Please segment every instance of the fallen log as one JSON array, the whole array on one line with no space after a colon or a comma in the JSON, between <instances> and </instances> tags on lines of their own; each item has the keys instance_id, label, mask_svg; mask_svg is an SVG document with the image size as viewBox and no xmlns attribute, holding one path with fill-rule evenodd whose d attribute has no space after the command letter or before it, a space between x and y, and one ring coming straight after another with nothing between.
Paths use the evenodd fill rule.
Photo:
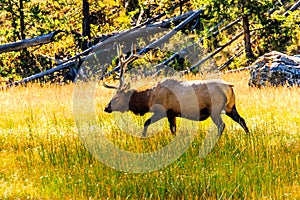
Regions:
<instances>
[{"instance_id":1,"label":"fallen log","mask_svg":"<svg viewBox=\"0 0 300 200\"><path fill-rule=\"evenodd\" d=\"M219 71L223 70L233 62L236 57L238 57L244 52L245 48L241 48L241 49L227 60L224 64L219 67L218 66L218 71Z\"/></svg>"},{"instance_id":2,"label":"fallen log","mask_svg":"<svg viewBox=\"0 0 300 200\"><path fill-rule=\"evenodd\" d=\"M276 86L285 86L283 85L292 86L300 86L300 57L295 56L291 56L275 51L266 54L258 58L255 63L251 66L249 83L248 81L249 86L257 87Z\"/></svg>"},{"instance_id":3,"label":"fallen log","mask_svg":"<svg viewBox=\"0 0 300 200\"><path fill-rule=\"evenodd\" d=\"M52 42L55 36L60 33L65 31L60 30L56 30L48 34L45 34L34 38L22 40L16 42L0 45L0 53L10 52L13 51L17 51L26 48L43 44L46 44Z\"/></svg>"},{"instance_id":4,"label":"fallen log","mask_svg":"<svg viewBox=\"0 0 300 200\"><path fill-rule=\"evenodd\" d=\"M34 80L61 70L74 66L79 69L79 65L77 60L80 60L80 64L86 60L90 59L94 56L92 52L96 49L106 50L110 51L111 50L106 48L112 48L112 44L119 43L124 39L123 35L130 35L134 38L140 37L140 30L141 26L138 26L131 29L122 32L109 38L103 42L96 45L82 52L67 60L63 61L56 67L50 69L28 77L18 81L9 84L4 88L8 88L14 86L26 83L30 81ZM150 44L143 49L138 52L139 55L145 54L145 53L161 44L165 42L176 33L180 30L187 24L204 11L202 9L197 11L193 11L191 15L186 19L167 34L159 39ZM105 77L109 76L114 72L119 70L118 66L111 71L101 76L100 80ZM153 27L145 27L149 33L152 32L156 32L157 28Z\"/></svg>"},{"instance_id":5,"label":"fallen log","mask_svg":"<svg viewBox=\"0 0 300 200\"><path fill-rule=\"evenodd\" d=\"M196 43L194 43L178 51L173 54L167 59L155 66L156 71L154 75L152 76L156 76L159 75L161 70L167 66L170 62L179 57L184 57L188 52L189 54L189 49L194 47L195 45L196 47ZM210 32L208 33L213 33L206 38L216 37L220 32L221 32L231 27L241 21L242 18L240 16L239 18L232 22L228 24L219 30L215 31L213 30L218 29L218 27L224 22L222 21L214 27L208 31ZM230 60L223 65L221 65L225 68L230 62ZM202 43L204 39L202 36L198 41L200 43ZM183 73L187 73L190 72L190 69L188 69ZM204 60L204 62L200 63L200 65L204 63L207 60ZM208 60L211 57L207 57ZM234 57L236 57L235 55ZM233 61L233 58L232 59Z\"/></svg>"},{"instance_id":6,"label":"fallen log","mask_svg":"<svg viewBox=\"0 0 300 200\"><path fill-rule=\"evenodd\" d=\"M283 15L286 17L292 12L296 10L300 5L300 0L298 0L291 8L286 11Z\"/></svg>"},{"instance_id":7,"label":"fallen log","mask_svg":"<svg viewBox=\"0 0 300 200\"><path fill-rule=\"evenodd\" d=\"M157 28L161 28L170 26L173 23L179 23L184 20L185 20L196 13L198 11L190 11L188 12L183 14L179 16L164 20L161 21L153 24L149 23L164 15L161 15L157 17L147 21L137 26L127 30L119 32L120 33L113 34L109 37L106 37L106 39L81 53L81 55L86 55L95 50L96 49L102 49L113 44L114 43L120 43L123 38L124 35L133 34L137 34L137 32L141 32L138 30L145 26L145 29L152 30L157 30ZM139 36L135 36L133 37L137 37Z\"/></svg>"},{"instance_id":8,"label":"fallen log","mask_svg":"<svg viewBox=\"0 0 300 200\"><path fill-rule=\"evenodd\" d=\"M226 47L235 41L240 37L243 35L244 31L242 31L236 35L230 40L224 44L222 45L214 51L208 55L192 66L188 69L185 70L180 73L182 74L188 74L189 72L194 70L210 59L225 48Z\"/></svg>"},{"instance_id":9,"label":"fallen log","mask_svg":"<svg viewBox=\"0 0 300 200\"><path fill-rule=\"evenodd\" d=\"M155 48L164 43L165 43L174 35L179 31L181 30L189 23L197 17L202 13L205 12L201 9L196 11L186 19L183 21L173 29L166 34L160 38L151 43L136 53L139 55L142 55ZM100 76L99 80L102 80L107 77L113 74L114 72L119 71L120 67L119 65L112 70Z\"/></svg>"},{"instance_id":10,"label":"fallen log","mask_svg":"<svg viewBox=\"0 0 300 200\"><path fill-rule=\"evenodd\" d=\"M2 89L6 89L13 86L17 86L21 84L24 84L39 78L52 74L55 72L59 71L63 69L70 68L72 66L76 66L77 64L78 66L77 61L71 61L67 62L57 66L58 67L52 68L47 70L33 75L25 78L23 79L22 80L7 84L4 88L3 86Z\"/></svg>"},{"instance_id":11,"label":"fallen log","mask_svg":"<svg viewBox=\"0 0 300 200\"><path fill-rule=\"evenodd\" d=\"M189 11L185 13L178 16L177 16L167 19L156 22L152 24L148 24L147 26L150 27L154 27L167 28L171 28L169 27L173 24L177 25L178 24L182 21L189 17L197 11Z\"/></svg>"}]
</instances>

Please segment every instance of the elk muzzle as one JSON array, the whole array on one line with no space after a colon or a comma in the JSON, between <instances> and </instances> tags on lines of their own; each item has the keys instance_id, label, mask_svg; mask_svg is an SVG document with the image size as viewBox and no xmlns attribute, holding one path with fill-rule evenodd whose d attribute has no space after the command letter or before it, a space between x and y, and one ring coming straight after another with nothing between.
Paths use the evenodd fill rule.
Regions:
<instances>
[{"instance_id":1,"label":"elk muzzle","mask_svg":"<svg viewBox=\"0 0 300 200\"><path fill-rule=\"evenodd\" d=\"M112 113L112 110L110 102L105 108L104 111L108 113Z\"/></svg>"}]
</instances>

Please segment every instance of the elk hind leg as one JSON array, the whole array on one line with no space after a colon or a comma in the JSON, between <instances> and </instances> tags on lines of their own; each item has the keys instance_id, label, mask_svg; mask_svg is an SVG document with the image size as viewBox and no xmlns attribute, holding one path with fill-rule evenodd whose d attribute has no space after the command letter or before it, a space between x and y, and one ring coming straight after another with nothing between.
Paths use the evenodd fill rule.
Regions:
<instances>
[{"instance_id":1,"label":"elk hind leg","mask_svg":"<svg viewBox=\"0 0 300 200\"><path fill-rule=\"evenodd\" d=\"M220 113L216 114L218 113L215 113L211 115L211 117L213 121L216 125L218 129L218 136L221 136L225 128L225 124L222 119Z\"/></svg>"},{"instance_id":2,"label":"elk hind leg","mask_svg":"<svg viewBox=\"0 0 300 200\"><path fill-rule=\"evenodd\" d=\"M226 115L233 119L235 122L239 123L246 133L249 133L249 130L244 119L240 116L236 109L236 108L235 104L232 108L233 109L229 112L226 112Z\"/></svg>"}]
</instances>

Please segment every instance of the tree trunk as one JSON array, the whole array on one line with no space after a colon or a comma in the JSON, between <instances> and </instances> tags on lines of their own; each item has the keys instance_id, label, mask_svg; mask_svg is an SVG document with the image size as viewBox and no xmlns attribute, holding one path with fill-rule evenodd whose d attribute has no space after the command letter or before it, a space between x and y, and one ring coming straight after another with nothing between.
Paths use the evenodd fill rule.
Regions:
<instances>
[{"instance_id":1,"label":"tree trunk","mask_svg":"<svg viewBox=\"0 0 300 200\"><path fill-rule=\"evenodd\" d=\"M83 0L83 13L82 30L82 36L85 38L83 38L81 46L82 50L86 50L88 47L88 41L90 38L90 25L89 8L89 4L88 0Z\"/></svg>"},{"instance_id":2,"label":"tree trunk","mask_svg":"<svg viewBox=\"0 0 300 200\"><path fill-rule=\"evenodd\" d=\"M254 57L251 46L251 37L250 33L249 24L248 13L245 13L245 11L248 6L248 0L243 0L242 3L242 11L243 15L242 18L243 24L244 36L244 40L246 55L247 58L250 59L254 58Z\"/></svg>"},{"instance_id":3,"label":"tree trunk","mask_svg":"<svg viewBox=\"0 0 300 200\"><path fill-rule=\"evenodd\" d=\"M20 21L20 28L21 40L24 40L25 38L25 29L24 14L24 9L23 0L19 0L19 5Z\"/></svg>"}]
</instances>

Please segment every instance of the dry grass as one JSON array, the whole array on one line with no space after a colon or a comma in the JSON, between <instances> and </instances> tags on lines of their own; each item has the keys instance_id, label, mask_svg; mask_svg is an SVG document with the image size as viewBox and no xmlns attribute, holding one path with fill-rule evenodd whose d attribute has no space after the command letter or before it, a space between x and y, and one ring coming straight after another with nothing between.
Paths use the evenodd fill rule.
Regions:
<instances>
[{"instance_id":1,"label":"dry grass","mask_svg":"<svg viewBox=\"0 0 300 200\"><path fill-rule=\"evenodd\" d=\"M300 88L267 88L263 89L251 88L247 86L247 72L223 75L223 79L235 84L235 90L237 98L237 108L246 121L251 131L251 136L246 136L240 126L225 116L226 131L210 154L201 160L198 156L199 147L206 132L209 121L199 123L200 129L196 138L186 153L173 163L167 167L154 172L135 174L120 172L110 168L95 159L82 144L74 121L73 110L73 85L59 86L46 85L42 87L38 85L14 88L0 93L1 112L0 117L0 199L26 198L77 199L87 199L110 198L114 199L137 198L177 198L229 199L300 199L300 181L299 174L300 136L299 131L300 119L298 112L300 108ZM112 95L112 92L99 87L96 94L97 116L102 128L116 144L126 149L139 151L156 149L173 139L166 126L162 133L146 143L123 133L115 126L113 115L103 113L102 110Z\"/></svg>"}]
</instances>

